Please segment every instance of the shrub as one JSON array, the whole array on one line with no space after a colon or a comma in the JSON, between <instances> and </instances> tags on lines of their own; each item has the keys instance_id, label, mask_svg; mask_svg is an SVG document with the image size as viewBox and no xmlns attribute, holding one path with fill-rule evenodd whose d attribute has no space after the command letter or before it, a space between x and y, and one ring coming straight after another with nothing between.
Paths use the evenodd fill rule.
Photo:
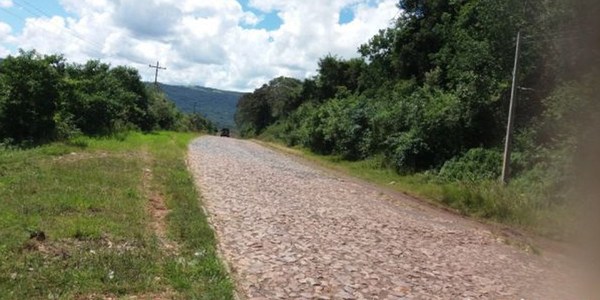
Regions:
<instances>
[{"instance_id":1,"label":"shrub","mask_svg":"<svg viewBox=\"0 0 600 300\"><path fill-rule=\"evenodd\" d=\"M400 173L404 174L409 173L421 168L422 158L429 150L428 145L424 142L419 133L415 130L405 132L391 136L386 142L386 148L385 155L387 160L392 163L393 167Z\"/></svg>"},{"instance_id":2,"label":"shrub","mask_svg":"<svg viewBox=\"0 0 600 300\"><path fill-rule=\"evenodd\" d=\"M500 151L480 148L475 148L468 151L463 155L459 156L447 161L440 170L439 175L442 178L449 181L470 181L493 180L499 178L501 171L502 155Z\"/></svg>"}]
</instances>

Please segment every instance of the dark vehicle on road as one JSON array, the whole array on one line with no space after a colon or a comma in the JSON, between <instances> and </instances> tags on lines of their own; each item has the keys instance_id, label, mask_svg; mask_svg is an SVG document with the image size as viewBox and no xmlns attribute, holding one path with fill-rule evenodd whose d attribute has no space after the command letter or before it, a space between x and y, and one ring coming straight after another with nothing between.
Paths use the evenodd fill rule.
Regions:
<instances>
[{"instance_id":1,"label":"dark vehicle on road","mask_svg":"<svg viewBox=\"0 0 600 300\"><path fill-rule=\"evenodd\" d=\"M227 128L223 128L220 133L220 136L223 137L230 137L230 130Z\"/></svg>"}]
</instances>

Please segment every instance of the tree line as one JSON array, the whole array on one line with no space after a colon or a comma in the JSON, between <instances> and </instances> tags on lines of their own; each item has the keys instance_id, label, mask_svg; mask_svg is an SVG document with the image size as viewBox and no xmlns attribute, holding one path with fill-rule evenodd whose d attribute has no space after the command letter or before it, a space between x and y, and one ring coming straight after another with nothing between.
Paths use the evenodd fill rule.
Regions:
<instances>
[{"instance_id":1,"label":"tree line","mask_svg":"<svg viewBox=\"0 0 600 300\"><path fill-rule=\"evenodd\" d=\"M595 96L600 86L598 69L600 58L589 46L598 46L600 27L594 16L598 13L597 5L585 0L486 0L432 1L400 0L397 6L403 11L392 27L381 31L358 49L360 57L349 59L328 55L320 59L316 76L303 80L279 77L244 97L239 101L236 121L243 135L274 138L293 146L303 146L319 154L336 155L348 160L380 159L382 167L392 168L403 175L424 172L435 175L438 180L462 181L495 180L500 176L502 149L504 141L517 32L524 36L517 80L519 88L512 173L543 190L556 194L570 173L565 168L580 141L596 137L586 125L599 110Z\"/></svg>"},{"instance_id":2,"label":"tree line","mask_svg":"<svg viewBox=\"0 0 600 300\"><path fill-rule=\"evenodd\" d=\"M199 115L187 115L180 112L166 96L155 88L144 83L136 69L123 66L114 67L97 60L91 60L83 64L68 63L62 55L43 55L33 51L21 51L15 56L9 56L0 61L0 144L34 145L69 138L79 134L97 136L106 135L129 130L151 131L156 130L201 130L214 131L215 127L212 123Z\"/></svg>"}]
</instances>

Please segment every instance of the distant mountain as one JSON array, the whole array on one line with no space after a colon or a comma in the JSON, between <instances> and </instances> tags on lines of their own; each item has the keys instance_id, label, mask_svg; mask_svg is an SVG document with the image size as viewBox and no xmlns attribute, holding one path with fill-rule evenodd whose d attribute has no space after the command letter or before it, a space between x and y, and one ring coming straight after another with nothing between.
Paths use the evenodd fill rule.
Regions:
<instances>
[{"instance_id":1,"label":"distant mountain","mask_svg":"<svg viewBox=\"0 0 600 300\"><path fill-rule=\"evenodd\" d=\"M182 111L191 113L195 111L198 112L216 124L220 128L224 127L235 128L234 116L237 104L243 93L237 92L227 91L197 86L179 86L160 84L160 88L176 105Z\"/></svg>"}]
</instances>

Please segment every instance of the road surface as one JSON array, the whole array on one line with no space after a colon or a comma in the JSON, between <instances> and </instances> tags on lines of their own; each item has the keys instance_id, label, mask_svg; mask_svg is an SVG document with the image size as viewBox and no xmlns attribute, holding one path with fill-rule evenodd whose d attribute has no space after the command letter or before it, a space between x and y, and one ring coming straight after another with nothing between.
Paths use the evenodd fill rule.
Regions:
<instances>
[{"instance_id":1,"label":"road surface","mask_svg":"<svg viewBox=\"0 0 600 300\"><path fill-rule=\"evenodd\" d=\"M194 141L190 146L188 159L203 198L203 203L216 230L221 251L232 271L240 297L247 299L542 299L563 298L547 287L545 281L552 272L550 260L510 245L493 234L483 225L448 212L438 210L408 197L389 193L365 183L325 171L301 160L271 150L250 141L206 136Z\"/></svg>"}]
</instances>

